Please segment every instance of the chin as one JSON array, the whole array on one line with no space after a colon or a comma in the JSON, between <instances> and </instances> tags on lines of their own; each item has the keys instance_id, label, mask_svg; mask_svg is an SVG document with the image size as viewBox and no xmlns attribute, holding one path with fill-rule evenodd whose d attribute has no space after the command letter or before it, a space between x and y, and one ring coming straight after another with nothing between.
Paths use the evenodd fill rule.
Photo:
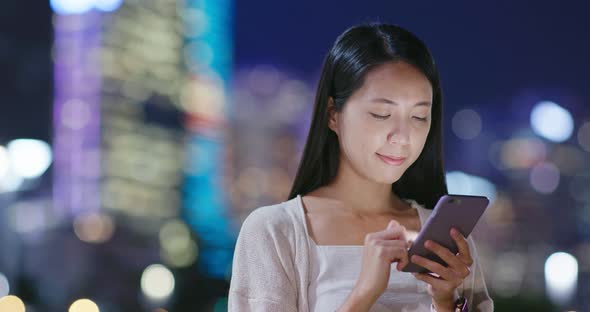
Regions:
<instances>
[{"instance_id":1,"label":"chin","mask_svg":"<svg viewBox=\"0 0 590 312\"><path fill-rule=\"evenodd\" d=\"M378 174L374 180L379 183L386 184L392 184L396 182L402 177L403 173L404 172L398 172L386 174L389 172L382 171L378 173Z\"/></svg>"}]
</instances>

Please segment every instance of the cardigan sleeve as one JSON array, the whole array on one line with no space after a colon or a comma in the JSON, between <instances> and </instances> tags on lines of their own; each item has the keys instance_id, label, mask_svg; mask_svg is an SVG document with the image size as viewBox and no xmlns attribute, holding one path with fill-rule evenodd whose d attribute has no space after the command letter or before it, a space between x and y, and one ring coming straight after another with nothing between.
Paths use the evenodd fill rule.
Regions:
<instances>
[{"instance_id":1,"label":"cardigan sleeve","mask_svg":"<svg viewBox=\"0 0 590 312\"><path fill-rule=\"evenodd\" d=\"M292 235L290 231L293 227L286 218L281 218L280 207L263 207L255 210L245 219L239 233L234 254L228 301L228 312L254 312L297 311L297 290L291 244Z\"/></svg>"},{"instance_id":2,"label":"cardigan sleeve","mask_svg":"<svg viewBox=\"0 0 590 312\"><path fill-rule=\"evenodd\" d=\"M485 312L493 312L494 308L493 301L489 295L485 282L481 264L479 260L479 256L477 253L475 242L472 237L468 237L468 242L473 259L475 260L471 268L471 274L467 278L472 280L465 285L465 296L468 300L470 311Z\"/></svg>"}]
</instances>

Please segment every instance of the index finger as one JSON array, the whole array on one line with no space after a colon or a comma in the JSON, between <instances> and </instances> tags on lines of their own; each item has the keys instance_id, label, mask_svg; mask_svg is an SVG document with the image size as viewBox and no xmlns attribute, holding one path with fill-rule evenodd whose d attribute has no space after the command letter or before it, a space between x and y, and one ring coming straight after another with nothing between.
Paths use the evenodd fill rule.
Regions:
<instances>
[{"instance_id":1,"label":"index finger","mask_svg":"<svg viewBox=\"0 0 590 312\"><path fill-rule=\"evenodd\" d=\"M393 220L391 220L385 230L375 233L376 238L385 239L402 239L407 242L406 235L406 230L404 226L400 225L397 221Z\"/></svg>"}]
</instances>

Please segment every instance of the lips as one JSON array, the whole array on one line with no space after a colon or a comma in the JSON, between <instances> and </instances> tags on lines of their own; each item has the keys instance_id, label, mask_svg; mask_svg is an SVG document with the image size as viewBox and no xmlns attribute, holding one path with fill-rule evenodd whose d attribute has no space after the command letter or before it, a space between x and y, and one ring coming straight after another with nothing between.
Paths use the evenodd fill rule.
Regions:
<instances>
[{"instance_id":1,"label":"lips","mask_svg":"<svg viewBox=\"0 0 590 312\"><path fill-rule=\"evenodd\" d=\"M390 156L382 155L378 153L377 152L378 157L386 163L392 165L399 165L403 163L405 161L406 157Z\"/></svg>"}]
</instances>

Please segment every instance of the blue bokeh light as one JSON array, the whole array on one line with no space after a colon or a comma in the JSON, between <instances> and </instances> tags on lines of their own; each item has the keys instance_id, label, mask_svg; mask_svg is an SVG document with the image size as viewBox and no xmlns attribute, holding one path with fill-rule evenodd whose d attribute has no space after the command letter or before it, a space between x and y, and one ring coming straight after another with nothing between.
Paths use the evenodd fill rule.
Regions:
<instances>
[{"instance_id":1,"label":"blue bokeh light","mask_svg":"<svg viewBox=\"0 0 590 312\"><path fill-rule=\"evenodd\" d=\"M105 12L111 12L116 10L122 5L123 1L124 0L97 0L93 1L95 2L94 6L98 9Z\"/></svg>"},{"instance_id":2,"label":"blue bokeh light","mask_svg":"<svg viewBox=\"0 0 590 312\"><path fill-rule=\"evenodd\" d=\"M50 5L54 12L58 14L64 14L62 15L71 14L79 14L84 13L89 11L93 8L95 0L50 0Z\"/></svg>"},{"instance_id":3,"label":"blue bokeh light","mask_svg":"<svg viewBox=\"0 0 590 312\"><path fill-rule=\"evenodd\" d=\"M64 15L73 14L82 14L90 11L93 9L97 9L101 11L108 12L114 11L120 7L124 0L50 0L50 5L52 9L55 13Z\"/></svg>"},{"instance_id":4,"label":"blue bokeh light","mask_svg":"<svg viewBox=\"0 0 590 312\"><path fill-rule=\"evenodd\" d=\"M573 118L569 111L553 102L547 101L541 101L533 109L531 113L530 120L532 129L537 135L554 142L563 142L570 138L572 134L574 126Z\"/></svg>"},{"instance_id":5,"label":"blue bokeh light","mask_svg":"<svg viewBox=\"0 0 590 312\"><path fill-rule=\"evenodd\" d=\"M446 174L447 185L449 194L481 196L485 196L492 202L494 201L497 195L496 186L488 180L484 178L472 175L459 171L451 171Z\"/></svg>"}]
</instances>

